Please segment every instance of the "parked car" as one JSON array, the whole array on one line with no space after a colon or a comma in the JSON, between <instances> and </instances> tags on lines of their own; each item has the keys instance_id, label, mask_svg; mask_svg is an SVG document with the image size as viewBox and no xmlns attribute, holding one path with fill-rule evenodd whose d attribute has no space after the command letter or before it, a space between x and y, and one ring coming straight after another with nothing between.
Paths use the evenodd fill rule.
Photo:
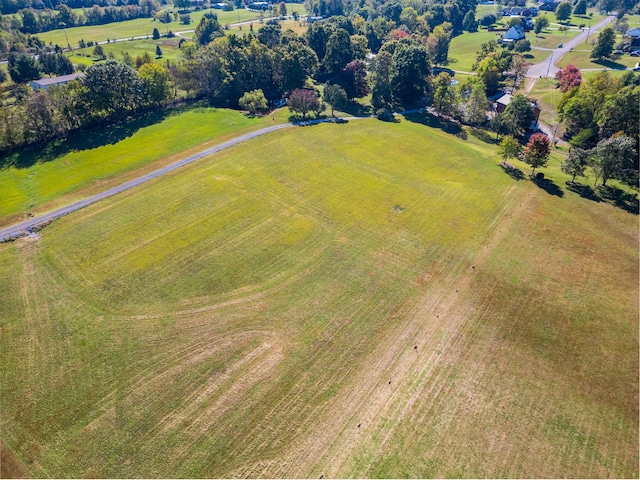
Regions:
<instances>
[{"instance_id":1,"label":"parked car","mask_svg":"<svg viewBox=\"0 0 640 480\"><path fill-rule=\"evenodd\" d=\"M563 44L561 43L560 43L557 48L563 48Z\"/></svg>"},{"instance_id":2,"label":"parked car","mask_svg":"<svg viewBox=\"0 0 640 480\"><path fill-rule=\"evenodd\" d=\"M636 63L635 67L633 69L634 72L636 72L640 71L640 63Z\"/></svg>"},{"instance_id":3,"label":"parked car","mask_svg":"<svg viewBox=\"0 0 640 480\"><path fill-rule=\"evenodd\" d=\"M634 51L630 53L630 56L635 57L640 57L640 52Z\"/></svg>"}]
</instances>

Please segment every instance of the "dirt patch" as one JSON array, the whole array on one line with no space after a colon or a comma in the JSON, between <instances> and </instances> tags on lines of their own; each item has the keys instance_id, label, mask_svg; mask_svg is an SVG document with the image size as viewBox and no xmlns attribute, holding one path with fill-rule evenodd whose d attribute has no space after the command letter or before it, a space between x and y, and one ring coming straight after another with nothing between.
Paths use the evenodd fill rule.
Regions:
<instances>
[{"instance_id":1,"label":"dirt patch","mask_svg":"<svg viewBox=\"0 0 640 480\"><path fill-rule=\"evenodd\" d=\"M17 457L10 448L6 445L4 441L0 441L0 478L32 478L28 471L21 461Z\"/></svg>"}]
</instances>

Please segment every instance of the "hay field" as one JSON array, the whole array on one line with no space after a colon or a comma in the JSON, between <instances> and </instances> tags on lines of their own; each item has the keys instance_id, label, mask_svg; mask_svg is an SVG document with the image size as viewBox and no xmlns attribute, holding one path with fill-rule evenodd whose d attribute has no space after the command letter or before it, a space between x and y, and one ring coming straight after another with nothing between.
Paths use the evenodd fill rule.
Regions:
<instances>
[{"instance_id":1,"label":"hay field","mask_svg":"<svg viewBox=\"0 0 640 480\"><path fill-rule=\"evenodd\" d=\"M56 221L33 238L0 245L1 426L3 449L14 453L13 464L41 477L638 477L638 218L609 205L587 201L570 192L553 196L526 180L516 181L500 170L493 147L403 119L394 125L371 120L286 130L240 145L180 171ZM552 165L551 181L561 183Z\"/></svg>"}]
</instances>

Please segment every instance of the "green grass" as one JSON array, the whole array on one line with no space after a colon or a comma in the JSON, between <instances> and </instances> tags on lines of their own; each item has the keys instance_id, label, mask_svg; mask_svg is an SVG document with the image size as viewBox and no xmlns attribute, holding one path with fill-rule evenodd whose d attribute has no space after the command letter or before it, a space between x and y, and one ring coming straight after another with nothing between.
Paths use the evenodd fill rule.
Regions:
<instances>
[{"instance_id":1,"label":"green grass","mask_svg":"<svg viewBox=\"0 0 640 480\"><path fill-rule=\"evenodd\" d=\"M434 119L418 116L392 123L367 120L286 130L241 145L59 220L40 232L41 239L0 245L0 362L2 439L35 477L450 477L638 477L638 218L610 205L588 201L566 190L557 159L544 172L557 190L512 179L499 168L494 147L460 131L457 137L427 126Z\"/></svg>"},{"instance_id":2,"label":"green grass","mask_svg":"<svg viewBox=\"0 0 640 480\"><path fill-rule=\"evenodd\" d=\"M0 199L0 223L5 223L18 214L47 207L48 203L87 187L91 190L99 189L110 179L207 142L218 142L232 134L264 126L270 118L261 119L249 118L239 112L216 109L187 109L162 118L156 115L128 124L110 127L106 132L96 131L71 138L48 147L10 156L4 162L14 167L0 169L0 190L4 193Z\"/></svg>"},{"instance_id":3,"label":"green grass","mask_svg":"<svg viewBox=\"0 0 640 480\"><path fill-rule=\"evenodd\" d=\"M557 107L561 99L562 94L558 88L556 88L556 81L552 79L542 78L536 80L536 82L529 94L529 98L537 100L538 105L541 107L541 111L540 120L549 125L553 125L559 122L557 113Z\"/></svg>"},{"instance_id":4,"label":"green grass","mask_svg":"<svg viewBox=\"0 0 640 480\"><path fill-rule=\"evenodd\" d=\"M216 13L221 25L260 19L259 13L241 9L228 12L217 10L203 10L190 12L192 23L188 25L183 25L177 22L171 22L166 25L149 18L145 18L113 23L104 25L75 27L66 29L66 34L72 47L76 48L80 40L99 42L111 39L131 38L137 36L146 36L151 37L154 28L158 29L160 33L164 35L170 30L176 32L194 30L203 15L208 11ZM43 42L65 46L67 42L64 31L60 29L38 34L38 36ZM306 13L302 4L287 4L288 12L293 8L301 14Z\"/></svg>"},{"instance_id":5,"label":"green grass","mask_svg":"<svg viewBox=\"0 0 640 480\"><path fill-rule=\"evenodd\" d=\"M559 63L559 66L564 67L570 64L574 65L581 69L587 69L608 68L616 70L623 70L627 68L635 66L638 61L638 57L632 57L626 54L599 61L595 61L590 58L591 51L597 40L597 34L593 34L587 41L580 44L571 52L564 56ZM615 44L617 45L624 37L617 31Z\"/></svg>"},{"instance_id":6,"label":"green grass","mask_svg":"<svg viewBox=\"0 0 640 480\"><path fill-rule=\"evenodd\" d=\"M490 32L486 30L480 30L473 33L466 32L461 35L454 37L451 41L449 49L449 62L448 67L455 70L470 72L476 60L477 53L480 49L481 44L493 40L499 39L499 33L495 32Z\"/></svg>"}]
</instances>

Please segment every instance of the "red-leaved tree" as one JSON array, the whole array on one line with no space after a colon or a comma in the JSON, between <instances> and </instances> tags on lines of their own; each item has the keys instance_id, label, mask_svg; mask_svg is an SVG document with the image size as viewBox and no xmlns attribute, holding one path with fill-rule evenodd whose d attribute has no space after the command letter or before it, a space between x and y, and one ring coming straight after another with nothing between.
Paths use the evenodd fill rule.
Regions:
<instances>
[{"instance_id":1,"label":"red-leaved tree","mask_svg":"<svg viewBox=\"0 0 640 480\"><path fill-rule=\"evenodd\" d=\"M532 166L532 176L535 172L535 169L546 165L551 151L551 147L549 138L545 134L537 133L532 135L524 150L523 158L524 162L531 166Z\"/></svg>"},{"instance_id":2,"label":"red-leaved tree","mask_svg":"<svg viewBox=\"0 0 640 480\"><path fill-rule=\"evenodd\" d=\"M580 71L576 66L572 65L566 65L568 66L556 73L555 79L558 81L559 89L564 93L572 88L578 86L582 83L582 77Z\"/></svg>"},{"instance_id":3,"label":"red-leaved tree","mask_svg":"<svg viewBox=\"0 0 640 480\"><path fill-rule=\"evenodd\" d=\"M306 118L306 114L313 111L317 114L321 111L322 104L316 92L309 89L295 89L290 95L288 99L288 107L293 112L302 114L303 119Z\"/></svg>"}]
</instances>

